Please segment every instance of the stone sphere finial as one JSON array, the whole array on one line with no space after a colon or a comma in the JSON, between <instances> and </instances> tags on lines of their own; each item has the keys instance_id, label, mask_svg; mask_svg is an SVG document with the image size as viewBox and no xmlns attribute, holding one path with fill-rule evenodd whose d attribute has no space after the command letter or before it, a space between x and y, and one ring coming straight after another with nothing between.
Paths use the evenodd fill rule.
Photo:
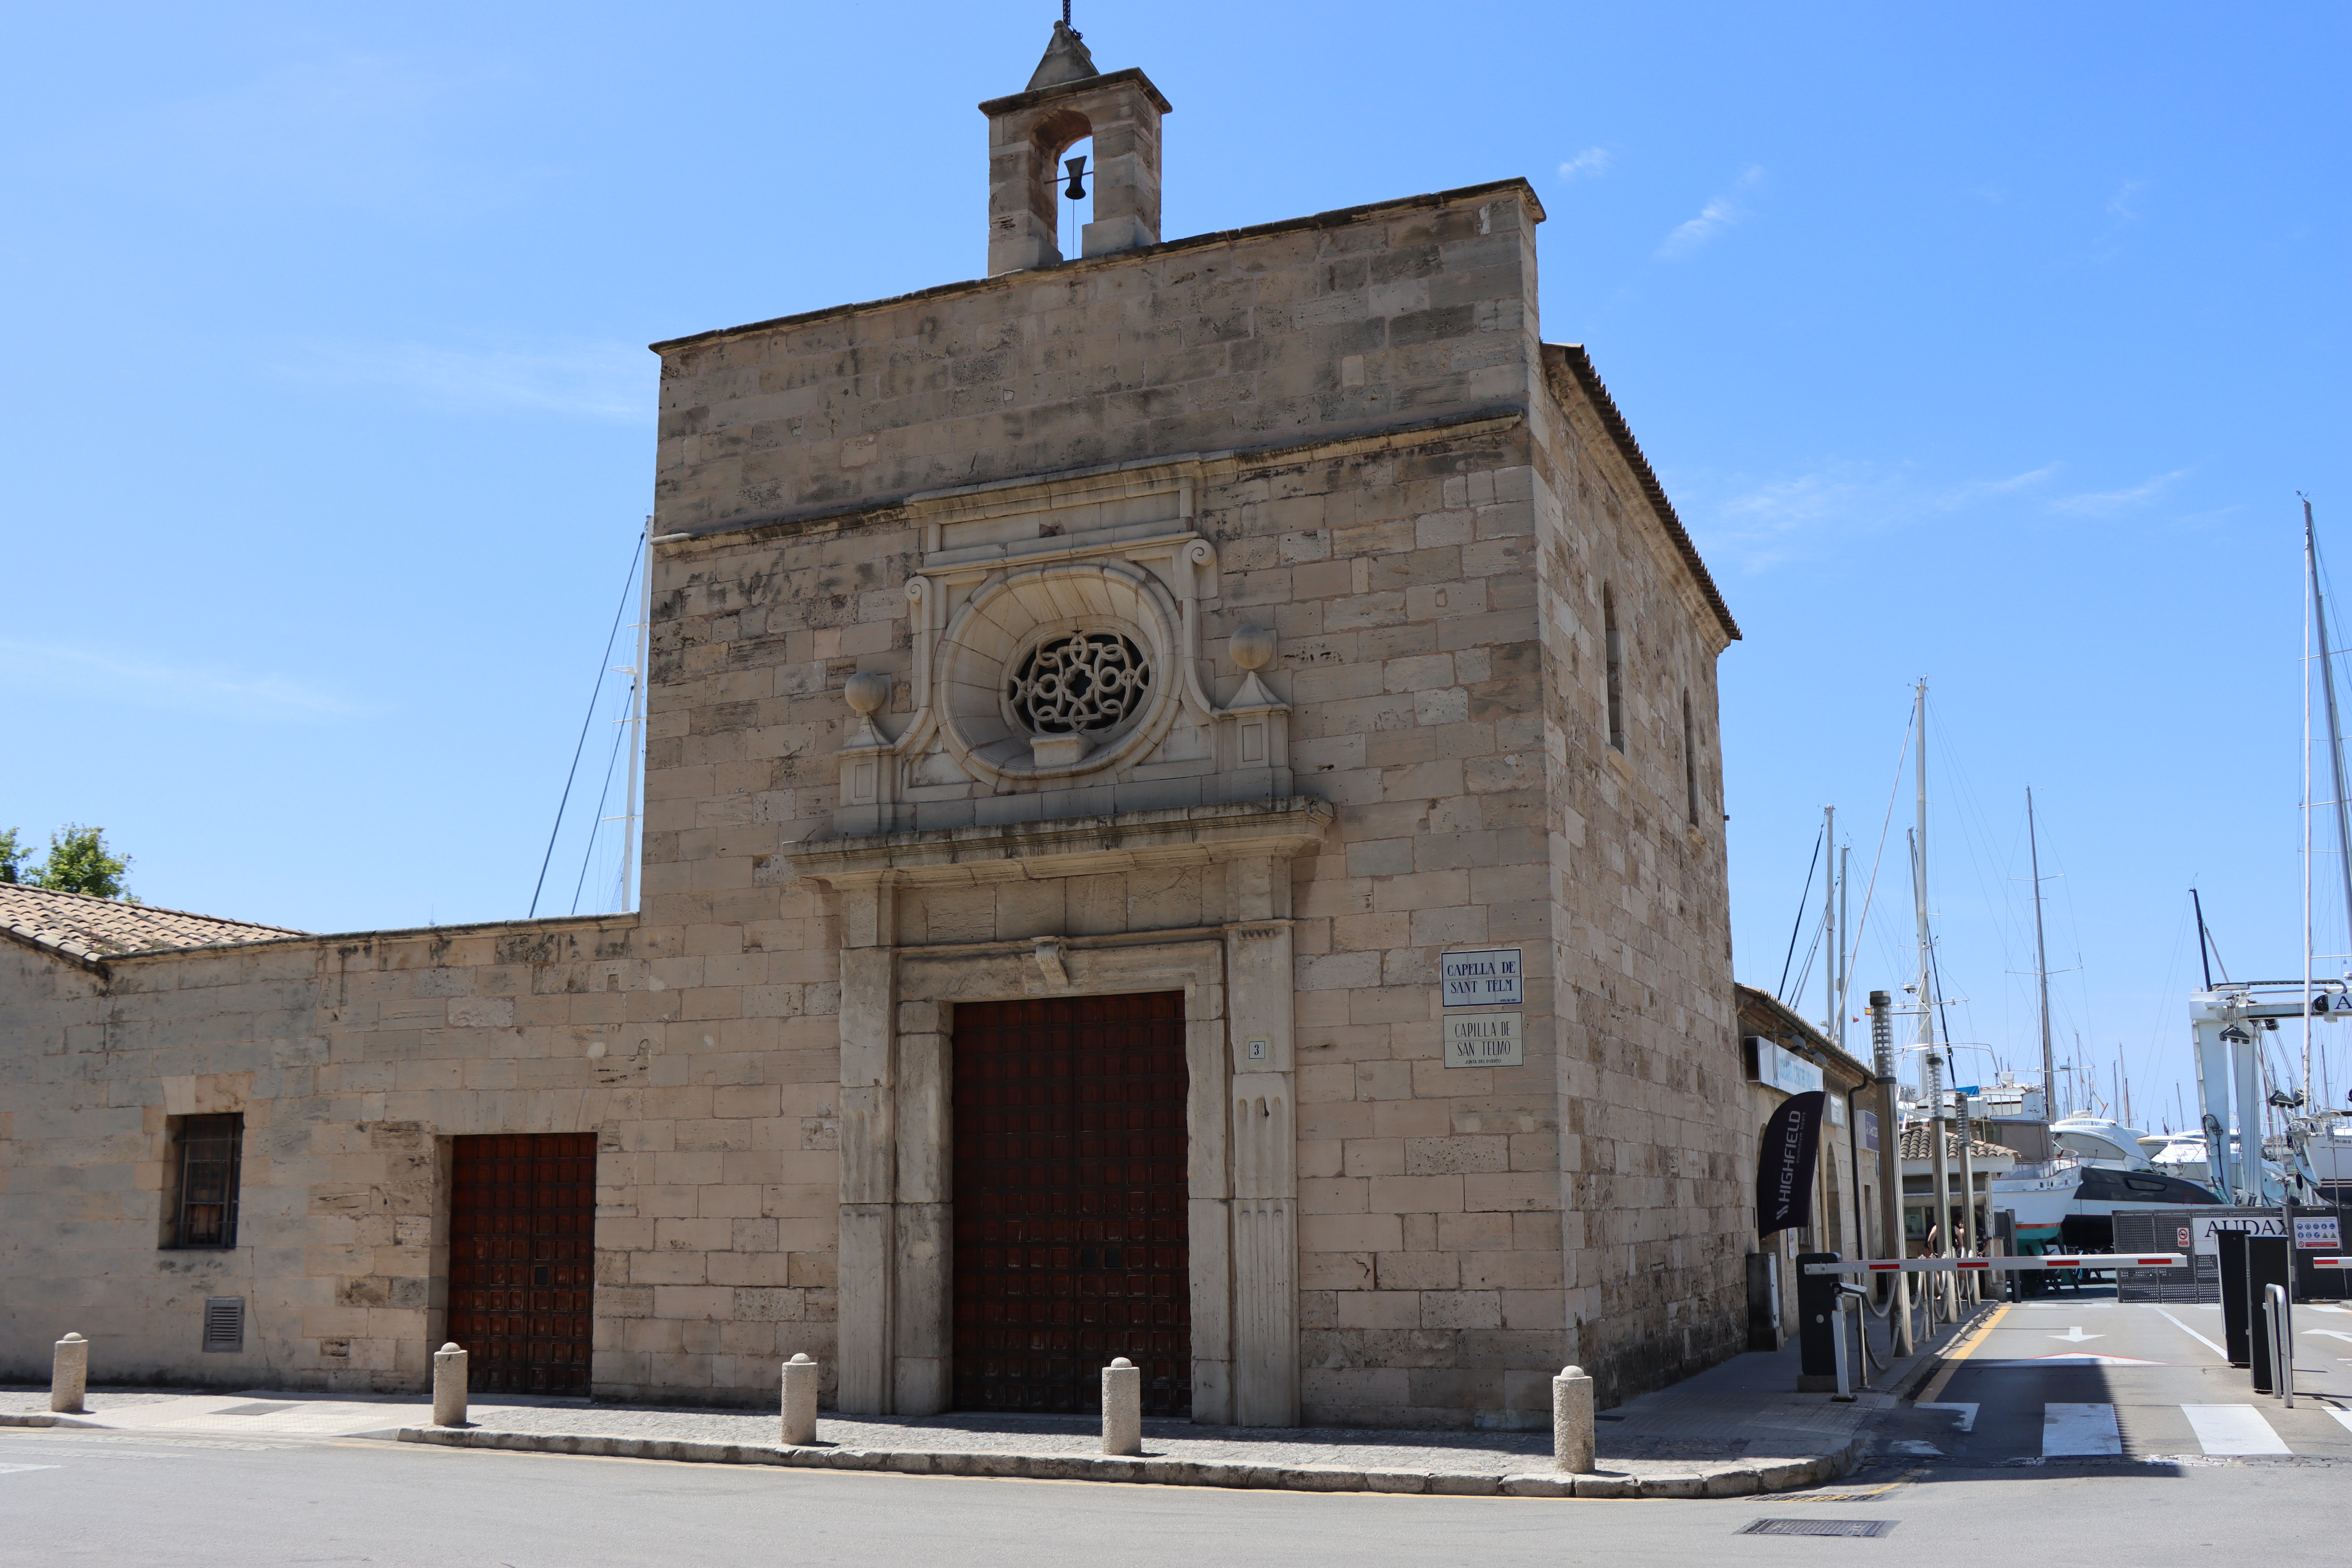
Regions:
<instances>
[{"instance_id":1,"label":"stone sphere finial","mask_svg":"<svg viewBox=\"0 0 2352 1568\"><path fill-rule=\"evenodd\" d=\"M862 671L850 677L844 687L844 697L848 705L861 717L869 717L881 709L890 697L893 683L888 676L877 672Z\"/></svg>"},{"instance_id":2,"label":"stone sphere finial","mask_svg":"<svg viewBox=\"0 0 2352 1568\"><path fill-rule=\"evenodd\" d=\"M1247 672L1264 668L1273 658L1276 647L1276 633L1270 628L1244 625L1232 633L1229 641L1229 653L1234 664Z\"/></svg>"}]
</instances>

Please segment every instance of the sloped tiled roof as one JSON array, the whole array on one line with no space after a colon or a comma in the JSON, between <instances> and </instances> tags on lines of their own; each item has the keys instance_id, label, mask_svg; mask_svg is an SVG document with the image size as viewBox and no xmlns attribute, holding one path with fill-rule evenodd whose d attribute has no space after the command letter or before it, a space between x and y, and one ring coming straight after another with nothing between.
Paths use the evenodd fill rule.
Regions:
<instances>
[{"instance_id":1,"label":"sloped tiled roof","mask_svg":"<svg viewBox=\"0 0 2352 1568\"><path fill-rule=\"evenodd\" d=\"M303 931L10 883L0 883L0 931L86 964L124 953L183 949L308 935Z\"/></svg>"},{"instance_id":2,"label":"sloped tiled roof","mask_svg":"<svg viewBox=\"0 0 2352 1568\"><path fill-rule=\"evenodd\" d=\"M1902 1130L1900 1143L1900 1157L1906 1160L1929 1161L1934 1158L1932 1127L1926 1124L1911 1124ZM2000 1158L2017 1159L2018 1151L1973 1138L1969 1142L1969 1154L1972 1159ZM1957 1131L1948 1131L1945 1135L1947 1159L1956 1161L1960 1157L1960 1142Z\"/></svg>"}]
</instances>

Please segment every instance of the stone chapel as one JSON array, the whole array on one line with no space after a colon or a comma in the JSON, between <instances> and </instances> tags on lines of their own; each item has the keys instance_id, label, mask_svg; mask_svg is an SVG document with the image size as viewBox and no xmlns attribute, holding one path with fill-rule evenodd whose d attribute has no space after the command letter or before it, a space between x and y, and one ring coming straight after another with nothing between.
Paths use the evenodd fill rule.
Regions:
<instances>
[{"instance_id":1,"label":"stone chapel","mask_svg":"<svg viewBox=\"0 0 2352 1568\"><path fill-rule=\"evenodd\" d=\"M68 1328L89 1337L94 1380L413 1390L445 1338L472 1349L477 1386L700 1404L772 1401L781 1357L811 1352L843 1412L1084 1411L1110 1356L1144 1367L1148 1413L1247 1426L1545 1426L1551 1373L1581 1363L1609 1405L1742 1350L1753 1157L1730 969L1716 661L1738 629L1584 348L1544 341L1537 319L1537 194L1517 178L1172 240L1160 236L1164 94L1141 69L1102 70L1064 26L1024 91L990 100L984 277L662 342L642 910L617 915L324 936L0 887L0 1375L34 1379ZM1091 142L1092 216L1072 257L1056 238L1063 153Z\"/></svg>"}]
</instances>

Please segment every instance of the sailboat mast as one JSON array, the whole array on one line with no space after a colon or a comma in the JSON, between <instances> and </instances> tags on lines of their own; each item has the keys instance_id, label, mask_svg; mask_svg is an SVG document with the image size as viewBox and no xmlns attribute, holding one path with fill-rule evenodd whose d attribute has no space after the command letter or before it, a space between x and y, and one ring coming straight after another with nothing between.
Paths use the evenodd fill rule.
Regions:
<instances>
[{"instance_id":1,"label":"sailboat mast","mask_svg":"<svg viewBox=\"0 0 2352 1568\"><path fill-rule=\"evenodd\" d=\"M1850 846L1840 851L1838 866L1838 946L1840 971L1836 1010L1833 1016L1834 1029L1832 1037L1841 1050L1845 1048L1851 983L1850 960L1846 951L1850 860Z\"/></svg>"},{"instance_id":2,"label":"sailboat mast","mask_svg":"<svg viewBox=\"0 0 2352 1568\"><path fill-rule=\"evenodd\" d=\"M2051 1013L2042 890L2038 862L2038 841L2031 786L2026 791L2036 936L2036 969L2039 994L2040 1035L2045 1097L2045 1120L2053 1121L2060 1119L2055 1092L2056 1086L2051 1034Z\"/></svg>"},{"instance_id":3,"label":"sailboat mast","mask_svg":"<svg viewBox=\"0 0 2352 1568\"><path fill-rule=\"evenodd\" d=\"M1918 958L1917 994L1921 1005L1918 1043L1931 1050L1934 1043L1934 1013L1931 937L1927 904L1927 738L1925 731L1927 683L1922 679L1916 687L1915 722L1917 730L1916 821L1914 847L1915 909ZM1934 1111L1940 1117L1939 1105Z\"/></svg>"},{"instance_id":4,"label":"sailboat mast","mask_svg":"<svg viewBox=\"0 0 2352 1568\"><path fill-rule=\"evenodd\" d=\"M2347 816L2347 801L2352 795L2347 784L2347 769L2327 618L2316 557L2315 529L2311 503L2306 497L2303 503L2305 526L2307 563L2318 644L2318 661L2327 730L2328 752L2338 853L2338 865L2348 931L2352 931L2352 816ZM2312 1092L2311 1065L2312 1032L2306 1015L2305 1032L2304 1087L2307 1095Z\"/></svg>"},{"instance_id":5,"label":"sailboat mast","mask_svg":"<svg viewBox=\"0 0 2352 1568\"><path fill-rule=\"evenodd\" d=\"M1836 909L1838 864L1836 855L1833 805L1824 806L1823 841L1829 856L1822 916L1822 945L1825 952L1823 1037L1834 1039L1840 1007L1840 953L1835 916Z\"/></svg>"},{"instance_id":6,"label":"sailboat mast","mask_svg":"<svg viewBox=\"0 0 2352 1568\"><path fill-rule=\"evenodd\" d=\"M1919 1042L1924 1048L1922 1087L1927 1097L1932 1144L1935 1204L1932 1224L1937 1245L1931 1249L1933 1256L1953 1255L1952 1196L1947 1144L1943 1062L1935 1048L1936 1005L1932 941L1927 903L1927 738L1926 732L1926 683L1923 678L1916 689L1916 822L1914 837L1915 909L1919 963L1917 994L1920 1004Z\"/></svg>"}]
</instances>

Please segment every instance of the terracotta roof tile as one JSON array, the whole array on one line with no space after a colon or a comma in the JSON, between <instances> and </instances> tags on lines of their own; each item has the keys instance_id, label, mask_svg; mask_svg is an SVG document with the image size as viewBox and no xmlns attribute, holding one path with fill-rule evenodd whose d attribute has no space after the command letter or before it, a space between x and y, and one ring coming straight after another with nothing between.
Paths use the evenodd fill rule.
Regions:
<instances>
[{"instance_id":1,"label":"terracotta roof tile","mask_svg":"<svg viewBox=\"0 0 2352 1568\"><path fill-rule=\"evenodd\" d=\"M1900 1143L1900 1158L1906 1160L1932 1160L1934 1156L1932 1128L1926 1123L1915 1123L1903 1127ZM1974 1138L1969 1141L1969 1154L1972 1159L2008 1157L2013 1160L2018 1157L2018 1151ZM1948 1131L1945 1135L1947 1159L1956 1161L1961 1156L1958 1132Z\"/></svg>"},{"instance_id":2,"label":"terracotta roof tile","mask_svg":"<svg viewBox=\"0 0 2352 1568\"><path fill-rule=\"evenodd\" d=\"M87 964L120 954L265 941L311 934L303 931L10 883L0 883L0 931Z\"/></svg>"}]
</instances>

